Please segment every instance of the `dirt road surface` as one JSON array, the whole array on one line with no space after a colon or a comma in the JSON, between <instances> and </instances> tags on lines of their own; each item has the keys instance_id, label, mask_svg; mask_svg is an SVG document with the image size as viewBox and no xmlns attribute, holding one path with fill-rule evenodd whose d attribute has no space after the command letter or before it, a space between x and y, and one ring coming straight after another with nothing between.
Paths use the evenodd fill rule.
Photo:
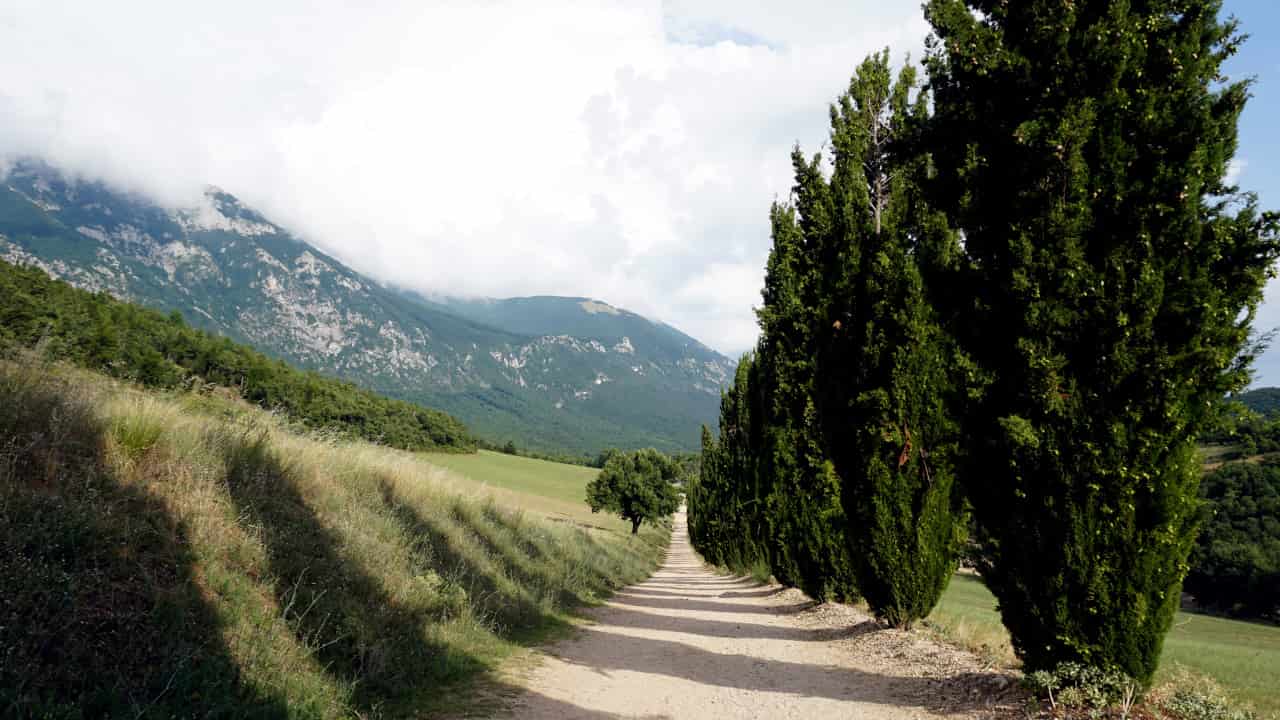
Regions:
<instances>
[{"instance_id":1,"label":"dirt road surface","mask_svg":"<svg viewBox=\"0 0 1280 720\"><path fill-rule=\"evenodd\" d=\"M520 681L527 690L517 697L507 716L532 720L602 720L608 718L888 718L971 718L1006 717L1015 702L1012 676L984 668L975 656L914 634L883 628L850 606L816 604L797 591L758 585L749 579L720 576L705 567L689 546L684 515L679 513L666 563L651 579L620 591L610 603L589 613L592 622L570 638L549 647L543 660Z\"/></svg>"}]
</instances>

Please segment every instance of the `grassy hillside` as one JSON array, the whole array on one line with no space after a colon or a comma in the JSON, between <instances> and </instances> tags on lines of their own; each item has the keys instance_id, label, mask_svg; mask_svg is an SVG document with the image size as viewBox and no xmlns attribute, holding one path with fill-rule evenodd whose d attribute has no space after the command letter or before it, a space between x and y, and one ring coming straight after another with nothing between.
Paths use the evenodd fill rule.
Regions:
<instances>
[{"instance_id":1,"label":"grassy hillside","mask_svg":"<svg viewBox=\"0 0 1280 720\"><path fill-rule=\"evenodd\" d=\"M279 718L402 717L465 709L472 700L467 690L508 654L564 624L566 610L643 577L656 566L667 537L651 528L631 542L618 521L596 517L590 525L552 521L520 506L528 499L567 504L577 476L556 487L554 466L527 484L513 478L494 492L412 454L359 442L290 432L277 419L242 402L187 392L152 393L92 373L20 359L0 360L0 588L0 717L246 717Z\"/></svg>"},{"instance_id":2,"label":"grassy hillside","mask_svg":"<svg viewBox=\"0 0 1280 720\"><path fill-rule=\"evenodd\" d=\"M1179 612L1166 639L1156 683L1171 680L1181 669L1208 676L1219 683L1234 699L1251 704L1266 717L1280 717L1280 696L1275 691L1280 685L1280 627L1192 613ZM977 577L961 574L955 577L929 620L966 644L985 651L996 661L1013 661L1008 635L1000 621L994 597Z\"/></svg>"}]
</instances>

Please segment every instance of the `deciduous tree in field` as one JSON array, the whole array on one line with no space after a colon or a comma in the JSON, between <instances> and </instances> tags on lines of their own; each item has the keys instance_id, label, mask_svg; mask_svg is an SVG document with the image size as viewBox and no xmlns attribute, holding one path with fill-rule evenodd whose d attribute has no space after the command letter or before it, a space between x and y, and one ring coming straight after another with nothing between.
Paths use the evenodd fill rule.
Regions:
<instances>
[{"instance_id":1,"label":"deciduous tree in field","mask_svg":"<svg viewBox=\"0 0 1280 720\"><path fill-rule=\"evenodd\" d=\"M1277 252L1275 217L1257 212L1255 200L1225 183L1249 83L1225 80L1221 67L1241 42L1234 22L1218 20L1219 0L1074 1L930 0L925 9L935 32L928 63L935 106L930 143L940 175L940 196L963 235L967 267L950 281L964 287L959 337L986 386L964 421L967 484L990 566L982 571L1028 670L1048 669L1068 660L1114 668L1146 682L1153 675L1178 599L1196 529L1196 497L1200 471L1194 443L1214 401L1246 382L1250 320Z\"/></svg>"},{"instance_id":2,"label":"deciduous tree in field","mask_svg":"<svg viewBox=\"0 0 1280 720\"><path fill-rule=\"evenodd\" d=\"M612 455L596 478L586 485L586 499L593 512L604 510L632 522L632 534L636 534L643 522L656 523L675 512L679 506L679 494L672 482L678 475L678 466L658 450L644 449L627 453L619 452Z\"/></svg>"}]
</instances>

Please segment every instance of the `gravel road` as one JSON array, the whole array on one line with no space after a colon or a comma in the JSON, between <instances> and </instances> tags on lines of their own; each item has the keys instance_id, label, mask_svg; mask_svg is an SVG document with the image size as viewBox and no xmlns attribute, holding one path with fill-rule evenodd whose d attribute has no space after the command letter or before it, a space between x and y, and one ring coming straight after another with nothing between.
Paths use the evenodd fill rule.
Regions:
<instances>
[{"instance_id":1,"label":"gravel road","mask_svg":"<svg viewBox=\"0 0 1280 720\"><path fill-rule=\"evenodd\" d=\"M854 607L830 604L818 605L797 591L715 574L705 567L689 546L684 515L679 513L666 563L651 579L620 591L610 603L589 613L591 622L570 638L545 648L545 658L520 680L526 690L516 698L508 716L533 720L592 720L610 718L982 718L1007 716L1016 704L1016 687L1010 675L984 668L975 656L921 636L881 627Z\"/></svg>"}]
</instances>

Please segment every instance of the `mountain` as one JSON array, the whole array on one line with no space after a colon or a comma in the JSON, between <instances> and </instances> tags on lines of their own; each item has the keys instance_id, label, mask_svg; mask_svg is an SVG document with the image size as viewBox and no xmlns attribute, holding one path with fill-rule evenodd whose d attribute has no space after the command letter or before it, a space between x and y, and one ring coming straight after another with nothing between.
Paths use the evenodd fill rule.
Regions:
<instances>
[{"instance_id":1,"label":"mountain","mask_svg":"<svg viewBox=\"0 0 1280 720\"><path fill-rule=\"evenodd\" d=\"M37 266L75 285L166 311L177 310L193 325L240 341L300 366L347 379L378 392L451 412L484 438L552 452L592 453L609 446L688 450L697 447L699 425L716 421L720 389L732 374L733 362L671 327L589 298L542 297L483 300L427 297L373 281L298 238L225 192L211 187L196 207L174 210L98 182L73 180L42 164L28 161L14 166L0 189L0 259Z\"/></svg>"}]
</instances>

